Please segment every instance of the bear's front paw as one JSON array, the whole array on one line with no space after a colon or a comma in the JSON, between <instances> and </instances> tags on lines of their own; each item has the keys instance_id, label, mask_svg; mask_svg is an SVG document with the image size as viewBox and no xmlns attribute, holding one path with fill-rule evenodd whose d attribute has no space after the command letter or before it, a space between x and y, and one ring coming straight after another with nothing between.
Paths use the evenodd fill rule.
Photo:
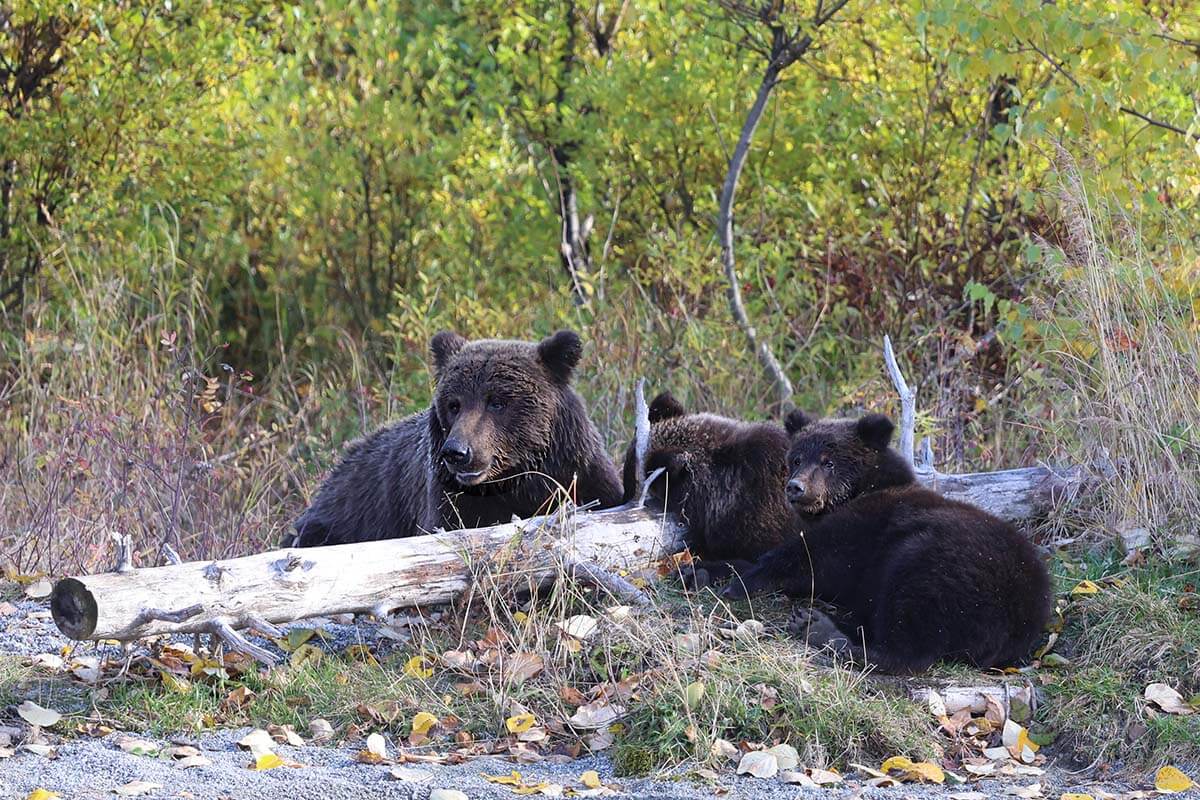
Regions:
<instances>
[{"instance_id":1,"label":"bear's front paw","mask_svg":"<svg viewBox=\"0 0 1200 800\"><path fill-rule=\"evenodd\" d=\"M819 610L806 606L796 605L787 621L787 629L794 635L805 640L812 647L821 647L832 644L835 650L843 650L849 643L847 639L829 616Z\"/></svg>"},{"instance_id":2,"label":"bear's front paw","mask_svg":"<svg viewBox=\"0 0 1200 800\"><path fill-rule=\"evenodd\" d=\"M713 585L714 581L708 569L698 563L681 564L678 569L679 578L684 589L693 592L702 590Z\"/></svg>"}]
</instances>

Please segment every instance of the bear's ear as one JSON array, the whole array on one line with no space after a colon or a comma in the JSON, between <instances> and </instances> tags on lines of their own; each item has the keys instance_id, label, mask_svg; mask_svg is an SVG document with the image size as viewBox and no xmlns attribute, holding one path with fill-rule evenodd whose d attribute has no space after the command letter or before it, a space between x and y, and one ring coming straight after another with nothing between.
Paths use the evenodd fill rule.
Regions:
<instances>
[{"instance_id":1,"label":"bear's ear","mask_svg":"<svg viewBox=\"0 0 1200 800\"><path fill-rule=\"evenodd\" d=\"M789 435L794 435L812 422L812 418L800 409L794 409L787 414L784 421L785 429Z\"/></svg>"},{"instance_id":2,"label":"bear's ear","mask_svg":"<svg viewBox=\"0 0 1200 800\"><path fill-rule=\"evenodd\" d=\"M561 330L543 340L536 346L539 359L548 370L558 381L565 383L569 380L582 354L582 343L580 337L575 332L567 330Z\"/></svg>"},{"instance_id":3,"label":"bear's ear","mask_svg":"<svg viewBox=\"0 0 1200 800\"><path fill-rule=\"evenodd\" d=\"M682 404L668 391L664 391L655 397L650 404L648 412L650 422L654 423L685 415L685 410Z\"/></svg>"},{"instance_id":4,"label":"bear's ear","mask_svg":"<svg viewBox=\"0 0 1200 800\"><path fill-rule=\"evenodd\" d=\"M469 342L465 338L451 331L441 331L434 335L430 342L430 351L433 358L435 375L440 374L451 358L461 350Z\"/></svg>"},{"instance_id":5,"label":"bear's ear","mask_svg":"<svg viewBox=\"0 0 1200 800\"><path fill-rule=\"evenodd\" d=\"M860 439L871 448L880 451L886 450L890 442L895 426L889 418L881 414L868 414L858 420L855 426L855 430Z\"/></svg>"}]
</instances>

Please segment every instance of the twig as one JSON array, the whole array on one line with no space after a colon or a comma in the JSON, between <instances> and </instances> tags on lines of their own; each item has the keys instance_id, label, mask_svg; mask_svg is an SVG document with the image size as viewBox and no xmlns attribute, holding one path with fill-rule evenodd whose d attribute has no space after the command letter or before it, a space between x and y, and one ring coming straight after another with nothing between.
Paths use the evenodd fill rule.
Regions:
<instances>
[{"instance_id":1,"label":"twig","mask_svg":"<svg viewBox=\"0 0 1200 800\"><path fill-rule=\"evenodd\" d=\"M645 485L645 461L649 448L650 430L649 411L644 392L645 378L639 378L635 387L635 482L640 486ZM644 492L639 501L644 505Z\"/></svg>"},{"instance_id":2,"label":"twig","mask_svg":"<svg viewBox=\"0 0 1200 800\"><path fill-rule=\"evenodd\" d=\"M210 631L221 639L230 650L250 656L267 665L273 665L278 664L279 658L269 651L252 643L234 629L229 619L225 618L215 618L209 624Z\"/></svg>"},{"instance_id":3,"label":"twig","mask_svg":"<svg viewBox=\"0 0 1200 800\"><path fill-rule=\"evenodd\" d=\"M647 595L627 580L593 563L571 558L565 558L563 563L566 574L573 580L592 584L606 591L627 604L645 608L652 604Z\"/></svg>"},{"instance_id":4,"label":"twig","mask_svg":"<svg viewBox=\"0 0 1200 800\"><path fill-rule=\"evenodd\" d=\"M117 554L114 571L120 573L125 573L133 571L133 553L131 535L112 532L111 536L115 543Z\"/></svg>"},{"instance_id":5,"label":"twig","mask_svg":"<svg viewBox=\"0 0 1200 800\"><path fill-rule=\"evenodd\" d=\"M900 432L897 449L908 464L914 465L915 396L915 392L908 385L898 365L889 336L885 334L883 342L885 363L894 386L899 396L901 404L901 417Z\"/></svg>"}]
</instances>

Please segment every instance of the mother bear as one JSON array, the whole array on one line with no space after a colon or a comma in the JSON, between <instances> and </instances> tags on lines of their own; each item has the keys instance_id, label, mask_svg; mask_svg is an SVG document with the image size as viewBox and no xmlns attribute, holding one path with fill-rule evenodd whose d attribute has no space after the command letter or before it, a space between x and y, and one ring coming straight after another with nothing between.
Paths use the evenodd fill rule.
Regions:
<instances>
[{"instance_id":1,"label":"mother bear","mask_svg":"<svg viewBox=\"0 0 1200 800\"><path fill-rule=\"evenodd\" d=\"M602 506L617 505L623 494L619 476L570 381L583 349L578 334L561 330L537 343L501 340L470 341L452 332L438 332L430 343L436 387L431 407L351 443L307 510L296 520L293 546L313 546L421 535L437 528L458 529L507 522L515 515L526 518L544 509L558 487L574 488L577 503L598 500Z\"/></svg>"}]
</instances>

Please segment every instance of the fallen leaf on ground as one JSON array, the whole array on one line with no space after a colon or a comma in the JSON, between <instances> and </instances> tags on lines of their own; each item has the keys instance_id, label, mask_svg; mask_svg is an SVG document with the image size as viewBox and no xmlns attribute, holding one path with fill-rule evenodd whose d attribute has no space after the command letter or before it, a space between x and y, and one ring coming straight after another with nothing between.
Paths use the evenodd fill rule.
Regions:
<instances>
[{"instance_id":1,"label":"fallen leaf on ground","mask_svg":"<svg viewBox=\"0 0 1200 800\"><path fill-rule=\"evenodd\" d=\"M507 718L505 723L508 731L512 733L523 733L531 729L536 723L536 719L534 715L530 713L523 713Z\"/></svg>"},{"instance_id":2,"label":"fallen leaf on ground","mask_svg":"<svg viewBox=\"0 0 1200 800\"><path fill-rule=\"evenodd\" d=\"M402 766L394 766L388 772L388 777L393 780L403 781L413 783L423 783L433 779L433 774L429 772Z\"/></svg>"},{"instance_id":3,"label":"fallen leaf on ground","mask_svg":"<svg viewBox=\"0 0 1200 800\"><path fill-rule=\"evenodd\" d=\"M685 689L685 703L688 709L694 709L699 703L704 696L706 688L703 682L697 681L688 685Z\"/></svg>"},{"instance_id":4,"label":"fallen leaf on ground","mask_svg":"<svg viewBox=\"0 0 1200 800\"><path fill-rule=\"evenodd\" d=\"M1173 793L1185 791L1195 786L1191 778L1174 766L1167 765L1160 768L1155 775L1155 788L1159 791L1167 793Z\"/></svg>"},{"instance_id":5,"label":"fallen leaf on ground","mask_svg":"<svg viewBox=\"0 0 1200 800\"><path fill-rule=\"evenodd\" d=\"M265 729L254 729L236 743L241 747L248 749L256 755L273 752L275 742L270 735Z\"/></svg>"},{"instance_id":6,"label":"fallen leaf on ground","mask_svg":"<svg viewBox=\"0 0 1200 800\"><path fill-rule=\"evenodd\" d=\"M292 725L278 725L272 724L267 726L267 731L274 741L283 744L287 744L294 747L303 747L305 744L304 740L296 733Z\"/></svg>"},{"instance_id":7,"label":"fallen leaf on ground","mask_svg":"<svg viewBox=\"0 0 1200 800\"><path fill-rule=\"evenodd\" d=\"M625 707L601 702L595 702L580 706L568 720L573 727L584 729L597 729L606 727L625 714Z\"/></svg>"},{"instance_id":8,"label":"fallen leaf on ground","mask_svg":"<svg viewBox=\"0 0 1200 800\"><path fill-rule=\"evenodd\" d=\"M546 781L531 784L526 783L520 772L514 770L509 775L490 775L482 772L480 776L489 782L512 787L513 791L518 794L531 794L538 793L551 785Z\"/></svg>"},{"instance_id":9,"label":"fallen leaf on ground","mask_svg":"<svg viewBox=\"0 0 1200 800\"><path fill-rule=\"evenodd\" d=\"M544 659L538 653L526 652L516 652L507 658L504 666L506 676L513 681L521 683L538 674L544 669Z\"/></svg>"},{"instance_id":10,"label":"fallen leaf on ground","mask_svg":"<svg viewBox=\"0 0 1200 800\"><path fill-rule=\"evenodd\" d=\"M386 739L380 733L372 733L367 737L366 744L366 749L361 751L356 755L356 759L362 763L377 764L383 763L389 761L388 751Z\"/></svg>"},{"instance_id":11,"label":"fallen leaf on ground","mask_svg":"<svg viewBox=\"0 0 1200 800\"><path fill-rule=\"evenodd\" d=\"M1082 580L1069 591L1072 596L1088 595L1099 593L1100 588L1096 583L1090 580Z\"/></svg>"},{"instance_id":12,"label":"fallen leaf on ground","mask_svg":"<svg viewBox=\"0 0 1200 800\"><path fill-rule=\"evenodd\" d=\"M966 792L952 793L948 794L949 800L986 800L987 795L981 792L973 791Z\"/></svg>"},{"instance_id":13,"label":"fallen leaf on ground","mask_svg":"<svg viewBox=\"0 0 1200 800\"><path fill-rule=\"evenodd\" d=\"M417 713L414 717L412 723L412 734L423 735L427 734L432 727L438 723L437 717L431 713L422 711Z\"/></svg>"},{"instance_id":14,"label":"fallen leaf on ground","mask_svg":"<svg viewBox=\"0 0 1200 800\"><path fill-rule=\"evenodd\" d=\"M784 770L794 770L799 764L799 755L797 751L793 746L786 744L779 744L765 750L765 752L772 754L776 759L779 769Z\"/></svg>"},{"instance_id":15,"label":"fallen leaf on ground","mask_svg":"<svg viewBox=\"0 0 1200 800\"><path fill-rule=\"evenodd\" d=\"M162 784L155 783L139 780L135 780L114 789L115 793L122 796L130 797L134 797L149 793L163 788Z\"/></svg>"},{"instance_id":16,"label":"fallen leaf on ground","mask_svg":"<svg viewBox=\"0 0 1200 800\"><path fill-rule=\"evenodd\" d=\"M263 771L284 766L284 761L280 756L272 752L266 752L255 755L255 760L247 768L258 771Z\"/></svg>"},{"instance_id":17,"label":"fallen leaf on ground","mask_svg":"<svg viewBox=\"0 0 1200 800\"><path fill-rule=\"evenodd\" d=\"M292 667L297 668L307 664L317 665L324 656L324 651L320 648L314 645L308 644L302 644L291 653L289 660Z\"/></svg>"},{"instance_id":18,"label":"fallen leaf on ground","mask_svg":"<svg viewBox=\"0 0 1200 800\"><path fill-rule=\"evenodd\" d=\"M53 747L49 745L34 743L20 745L22 749L47 758L53 759L57 757L57 750Z\"/></svg>"},{"instance_id":19,"label":"fallen leaf on ground","mask_svg":"<svg viewBox=\"0 0 1200 800\"><path fill-rule=\"evenodd\" d=\"M1149 702L1154 704L1164 712L1171 714L1188 715L1195 713L1194 709L1185 701L1178 691L1163 683L1150 683L1144 691L1144 698Z\"/></svg>"},{"instance_id":20,"label":"fallen leaf on ground","mask_svg":"<svg viewBox=\"0 0 1200 800\"><path fill-rule=\"evenodd\" d=\"M737 774L750 774L763 779L774 777L779 771L779 764L775 754L765 751L751 751L746 753L741 757L737 769Z\"/></svg>"},{"instance_id":21,"label":"fallen leaf on ground","mask_svg":"<svg viewBox=\"0 0 1200 800\"><path fill-rule=\"evenodd\" d=\"M42 667L56 671L63 667L64 661L62 657L54 654L44 653L32 657L31 662L33 665Z\"/></svg>"},{"instance_id":22,"label":"fallen leaf on ground","mask_svg":"<svg viewBox=\"0 0 1200 800\"><path fill-rule=\"evenodd\" d=\"M62 720L62 715L55 710L45 708L30 700L26 700L19 705L17 709L19 715L27 722L38 727L44 728L53 726Z\"/></svg>"},{"instance_id":23,"label":"fallen leaf on ground","mask_svg":"<svg viewBox=\"0 0 1200 800\"><path fill-rule=\"evenodd\" d=\"M210 759L202 755L195 755L182 758L175 762L175 769L185 769L209 766L213 763Z\"/></svg>"},{"instance_id":24,"label":"fallen leaf on ground","mask_svg":"<svg viewBox=\"0 0 1200 800\"><path fill-rule=\"evenodd\" d=\"M458 790L450 789L435 789L430 793L429 800L469 800L468 796L464 793Z\"/></svg>"},{"instance_id":25,"label":"fallen leaf on ground","mask_svg":"<svg viewBox=\"0 0 1200 800\"><path fill-rule=\"evenodd\" d=\"M735 637L740 640L746 642L751 642L756 641L763 635L765 628L763 623L754 619L750 619L739 623L735 631Z\"/></svg>"},{"instance_id":26,"label":"fallen leaf on ground","mask_svg":"<svg viewBox=\"0 0 1200 800\"><path fill-rule=\"evenodd\" d=\"M416 678L425 679L430 677L434 674L434 670L428 666L426 657L422 655L418 655L410 658L406 663L404 669L405 675Z\"/></svg>"},{"instance_id":27,"label":"fallen leaf on ground","mask_svg":"<svg viewBox=\"0 0 1200 800\"><path fill-rule=\"evenodd\" d=\"M931 782L940 784L945 782L945 772L936 765L929 762L912 762L909 758L899 756L890 758L883 762L880 771L886 774L895 771L901 772L901 779L907 781Z\"/></svg>"},{"instance_id":28,"label":"fallen leaf on ground","mask_svg":"<svg viewBox=\"0 0 1200 800\"><path fill-rule=\"evenodd\" d=\"M1012 795L1027 800L1033 800L1042 796L1042 784L1039 782L1022 787L1011 787L1006 790L1006 794Z\"/></svg>"},{"instance_id":29,"label":"fallen leaf on ground","mask_svg":"<svg viewBox=\"0 0 1200 800\"><path fill-rule=\"evenodd\" d=\"M592 770L583 772L580 777L580 781L586 788L591 789L601 788L602 784L597 771Z\"/></svg>"},{"instance_id":30,"label":"fallen leaf on ground","mask_svg":"<svg viewBox=\"0 0 1200 800\"><path fill-rule=\"evenodd\" d=\"M595 633L598 625L597 620L593 617L586 615L574 615L555 624L567 635L577 639L586 641L591 636Z\"/></svg>"},{"instance_id":31,"label":"fallen leaf on ground","mask_svg":"<svg viewBox=\"0 0 1200 800\"><path fill-rule=\"evenodd\" d=\"M1060 795L1059 800L1095 800L1092 794L1084 793L1064 793Z\"/></svg>"},{"instance_id":32,"label":"fallen leaf on ground","mask_svg":"<svg viewBox=\"0 0 1200 800\"><path fill-rule=\"evenodd\" d=\"M27 796L26 800L54 800L61 797L58 793L49 791L42 788L36 788Z\"/></svg>"},{"instance_id":33,"label":"fallen leaf on ground","mask_svg":"<svg viewBox=\"0 0 1200 800\"><path fill-rule=\"evenodd\" d=\"M328 741L334 736L334 730L331 724L326 720L320 718L310 721L309 726L310 734L314 742L321 743Z\"/></svg>"}]
</instances>

